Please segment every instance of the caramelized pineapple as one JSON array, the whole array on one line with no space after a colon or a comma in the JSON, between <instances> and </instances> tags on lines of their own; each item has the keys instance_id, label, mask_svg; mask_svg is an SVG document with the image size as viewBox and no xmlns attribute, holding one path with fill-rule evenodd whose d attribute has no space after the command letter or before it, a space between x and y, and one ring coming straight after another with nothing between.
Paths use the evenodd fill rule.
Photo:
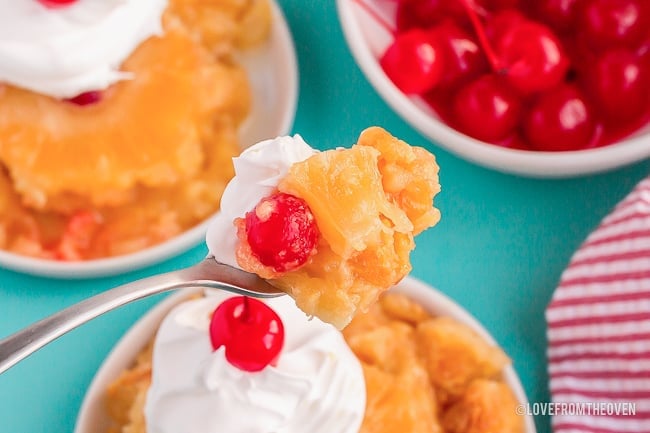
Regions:
<instances>
[{"instance_id":1,"label":"caramelized pineapple","mask_svg":"<svg viewBox=\"0 0 650 433\"><path fill-rule=\"evenodd\" d=\"M433 391L426 383L426 373L423 368L416 364L409 370L397 375L387 373L375 366L363 364L364 376L366 381L367 399L366 410L360 433L438 433L443 431L437 418L437 410Z\"/></svg>"},{"instance_id":2,"label":"caramelized pineapple","mask_svg":"<svg viewBox=\"0 0 650 433\"><path fill-rule=\"evenodd\" d=\"M469 328L448 317L436 317L418 324L416 331L416 339L433 385L443 393L452 397L460 395L474 379L483 378L492 378L498 376L504 367L510 362L507 356L498 347L491 345Z\"/></svg>"},{"instance_id":3,"label":"caramelized pineapple","mask_svg":"<svg viewBox=\"0 0 650 433\"><path fill-rule=\"evenodd\" d=\"M393 319L405 322L411 325L415 325L418 323L428 319L431 317L423 307L405 295L396 293L391 293L380 297L379 302L384 313Z\"/></svg>"},{"instance_id":4,"label":"caramelized pineapple","mask_svg":"<svg viewBox=\"0 0 650 433\"><path fill-rule=\"evenodd\" d=\"M509 387L505 383L492 380L480 379L471 383L460 398L445 413L442 419L442 424L446 433L520 433L523 429L523 420L517 413L517 401Z\"/></svg>"}]
</instances>

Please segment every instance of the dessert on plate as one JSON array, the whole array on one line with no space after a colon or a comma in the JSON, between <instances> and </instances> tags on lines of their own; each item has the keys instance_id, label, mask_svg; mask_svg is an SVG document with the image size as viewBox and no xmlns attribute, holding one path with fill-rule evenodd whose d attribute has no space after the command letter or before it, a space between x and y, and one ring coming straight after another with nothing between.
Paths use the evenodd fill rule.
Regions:
<instances>
[{"instance_id":1,"label":"dessert on plate","mask_svg":"<svg viewBox=\"0 0 650 433\"><path fill-rule=\"evenodd\" d=\"M105 407L113 423L107 433L240 432L417 433L421 432L470 433L523 433L523 419L515 413L518 402L500 374L509 361L501 350L485 342L465 325L445 317L434 317L403 294L384 293L368 312L358 314L342 333L317 318L308 318L286 297L265 301L267 308L252 305L261 301L249 299L248 310L254 324L247 337L231 330L235 327L247 328L242 313L243 297L207 292L205 296L195 297L179 304L166 316L154 340L138 356L134 364L110 384L105 394ZM274 313L283 325L284 345L279 352L274 340L267 348L254 342L278 336L272 331ZM224 333L237 336L218 348L215 342L224 340Z\"/></svg>"},{"instance_id":2,"label":"dessert on plate","mask_svg":"<svg viewBox=\"0 0 650 433\"><path fill-rule=\"evenodd\" d=\"M290 297L263 301L211 291L178 304L164 319L153 341L141 352L133 366L123 372L107 389L106 408L113 422L110 433L230 432L427 433L522 433L523 420L515 414L516 398L500 376L509 359L502 351L486 342L467 327L449 318L431 316L423 307L401 294L383 293L410 271L409 253L413 248L413 236L438 221L439 213L433 206L433 197L439 190L436 161L426 150L412 147L377 127L365 130L352 148L317 152L297 136L264 141L248 149L234 160L236 174L224 193L221 215L214 220L206 239L216 260L257 273L287 291Z\"/></svg>"},{"instance_id":3,"label":"dessert on plate","mask_svg":"<svg viewBox=\"0 0 650 433\"><path fill-rule=\"evenodd\" d=\"M79 0L0 0L3 12L0 21L0 161L0 249L35 257L65 260L82 260L126 254L159 243L201 222L217 210L222 191L233 174L230 158L238 153L237 129L246 117L252 101L247 75L236 59L237 52L265 41L271 25L271 11L267 0L232 1L160 0L106 0L98 3Z\"/></svg>"}]
</instances>

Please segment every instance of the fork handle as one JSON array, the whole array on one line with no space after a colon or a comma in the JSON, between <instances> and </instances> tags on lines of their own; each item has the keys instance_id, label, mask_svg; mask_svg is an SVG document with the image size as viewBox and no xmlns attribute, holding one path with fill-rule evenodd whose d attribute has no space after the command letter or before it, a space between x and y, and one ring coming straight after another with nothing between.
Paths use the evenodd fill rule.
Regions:
<instances>
[{"instance_id":1,"label":"fork handle","mask_svg":"<svg viewBox=\"0 0 650 433\"><path fill-rule=\"evenodd\" d=\"M41 320L14 334L0 340L0 374L39 349L66 333L87 322L107 312L139 299L176 289L195 287L214 288L224 289L239 294L260 297L273 297L278 295L262 285L256 276L242 272L221 264L211 258L207 258L191 267L149 277L119 286L82 301Z\"/></svg>"}]
</instances>

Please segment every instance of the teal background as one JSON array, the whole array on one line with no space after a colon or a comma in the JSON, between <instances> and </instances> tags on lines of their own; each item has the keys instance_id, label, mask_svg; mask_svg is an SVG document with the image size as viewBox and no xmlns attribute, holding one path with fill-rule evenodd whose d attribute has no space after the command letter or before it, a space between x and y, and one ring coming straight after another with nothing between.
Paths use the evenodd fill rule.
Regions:
<instances>
[{"instance_id":1,"label":"teal background","mask_svg":"<svg viewBox=\"0 0 650 433\"><path fill-rule=\"evenodd\" d=\"M391 111L365 80L345 44L333 2L280 0L294 36L300 68L300 99L294 127L309 143L321 149L352 144L361 130L370 125L380 125L411 144L425 146L436 154L441 170L442 192L435 201L444 216L439 225L421 235L413 255L414 275L447 294L478 318L512 358L530 400L538 402L549 401L545 356L545 334L544 311L561 274L572 254L588 234L609 211L636 183L650 172L650 160L606 174L565 180L535 180L497 173L466 162L430 143ZM86 388L106 354L129 326L157 301L160 297L139 302L108 314L68 334L0 376L0 431L10 433L72 432L76 416ZM175 258L144 270L109 278L78 281L49 280L0 270L0 336L5 336L47 315L101 291L134 279L192 264L204 257L207 248L200 245ZM535 420L540 433L550 432L549 419L541 418Z\"/></svg>"}]
</instances>

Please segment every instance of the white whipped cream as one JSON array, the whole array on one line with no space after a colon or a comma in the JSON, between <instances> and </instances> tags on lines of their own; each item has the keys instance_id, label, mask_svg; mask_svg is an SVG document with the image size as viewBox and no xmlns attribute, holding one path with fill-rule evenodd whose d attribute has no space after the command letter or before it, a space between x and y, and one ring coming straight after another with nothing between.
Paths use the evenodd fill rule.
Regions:
<instances>
[{"instance_id":1,"label":"white whipped cream","mask_svg":"<svg viewBox=\"0 0 650 433\"><path fill-rule=\"evenodd\" d=\"M285 326L285 343L276 366L269 366L257 373L244 372L229 364L225 357L224 347L213 352L208 332L211 313L218 304L231 296L220 292L180 304L166 318L159 329L154 346L152 383L147 396L145 411L147 433L358 433L365 411L365 384L360 363L335 328L315 318L309 320L287 296L266 301L280 316Z\"/></svg>"},{"instance_id":2,"label":"white whipped cream","mask_svg":"<svg viewBox=\"0 0 650 433\"><path fill-rule=\"evenodd\" d=\"M234 219L244 217L246 213L254 209L261 199L273 193L279 182L287 173L291 165L304 160L318 152L307 144L299 134L292 137L285 136L260 142L250 147L241 153L239 157L233 158L235 176L228 184L222 196L219 213L210 224L206 238L208 249L217 261L239 268L235 255L237 240L236 230L233 224Z\"/></svg>"},{"instance_id":3,"label":"white whipped cream","mask_svg":"<svg viewBox=\"0 0 650 433\"><path fill-rule=\"evenodd\" d=\"M54 8L48 8L36 0L0 0L0 81L58 98L70 98L87 91L102 90L119 80L130 78L129 74L119 71L120 64L134 51L136 47L151 36L162 34L162 16L169 0L79 0L75 3Z\"/></svg>"}]
</instances>

